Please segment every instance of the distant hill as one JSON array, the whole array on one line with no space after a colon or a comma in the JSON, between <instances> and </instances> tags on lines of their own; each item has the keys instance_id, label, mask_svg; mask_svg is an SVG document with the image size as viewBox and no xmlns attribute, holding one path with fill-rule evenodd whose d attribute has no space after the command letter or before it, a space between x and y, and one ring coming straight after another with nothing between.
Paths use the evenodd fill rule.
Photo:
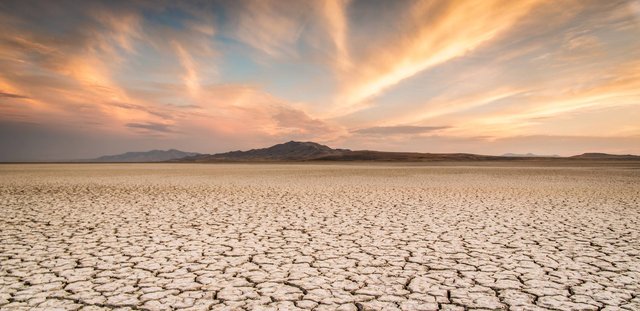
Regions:
<instances>
[{"instance_id":1,"label":"distant hill","mask_svg":"<svg viewBox=\"0 0 640 311\"><path fill-rule=\"evenodd\" d=\"M559 155L541 155L530 153L522 154L510 153L506 153L501 156L506 157L559 157Z\"/></svg>"},{"instance_id":2,"label":"distant hill","mask_svg":"<svg viewBox=\"0 0 640 311\"><path fill-rule=\"evenodd\" d=\"M640 156L636 155L626 154L628 155L621 155L602 153L583 153L583 154L570 157L570 158L577 159L591 159L595 160L600 159L607 159L628 160L640 160Z\"/></svg>"},{"instance_id":3,"label":"distant hill","mask_svg":"<svg viewBox=\"0 0 640 311\"><path fill-rule=\"evenodd\" d=\"M507 153L501 156L493 156L464 153L429 153L407 152L390 152L366 150L335 149L315 142L306 142L291 141L266 148L253 149L245 151L236 151L214 154L203 154L180 151L175 149L165 150L153 150L145 152L128 152L123 154L103 156L98 158L78 161L77 162L192 162L200 163L215 162L270 162L285 161L365 161L388 162L418 162L441 161L543 161L547 162L581 160L640 160L640 156L632 155L618 155L602 153L586 153L570 157L562 157L555 155L538 155L531 153L523 154Z\"/></svg>"},{"instance_id":4,"label":"distant hill","mask_svg":"<svg viewBox=\"0 0 640 311\"><path fill-rule=\"evenodd\" d=\"M226 161L296 161L313 160L329 156L338 156L352 151L345 149L333 149L327 146L312 142L301 142L291 141L289 142L275 145L267 148L253 149L246 151L235 151L210 155L203 154L189 157L178 160L181 162L203 162Z\"/></svg>"},{"instance_id":5,"label":"distant hill","mask_svg":"<svg viewBox=\"0 0 640 311\"><path fill-rule=\"evenodd\" d=\"M174 149L170 149L168 150L154 150L143 152L131 152L115 155L107 155L92 159L81 160L81 162L159 162L172 160L199 155L199 153L187 152Z\"/></svg>"},{"instance_id":6,"label":"distant hill","mask_svg":"<svg viewBox=\"0 0 640 311\"><path fill-rule=\"evenodd\" d=\"M491 156L462 153L426 153L404 152L387 152L377 151L362 150L358 151L352 151L337 155L331 155L316 159L314 160L333 161L361 161L410 162L433 161L476 161L499 160L509 160L509 158L504 158L496 156Z\"/></svg>"},{"instance_id":7,"label":"distant hill","mask_svg":"<svg viewBox=\"0 0 640 311\"><path fill-rule=\"evenodd\" d=\"M301 142L292 141L275 145L267 148L253 149L246 151L235 151L210 155L203 154L176 160L173 162L215 162L238 161L397 161L401 162L422 161L472 161L510 159L494 156L489 156L461 153L443 154L400 152L387 152L363 150L355 151L347 149L334 149L327 146L312 142Z\"/></svg>"}]
</instances>

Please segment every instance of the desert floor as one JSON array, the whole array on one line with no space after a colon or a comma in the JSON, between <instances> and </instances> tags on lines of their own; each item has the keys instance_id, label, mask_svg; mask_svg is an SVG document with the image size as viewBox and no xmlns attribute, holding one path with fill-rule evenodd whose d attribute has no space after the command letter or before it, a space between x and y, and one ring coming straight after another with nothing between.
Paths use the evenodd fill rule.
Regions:
<instances>
[{"instance_id":1,"label":"desert floor","mask_svg":"<svg viewBox=\"0 0 640 311\"><path fill-rule=\"evenodd\" d=\"M640 170L638 166L548 167L388 165L232 164L34 164L0 166L0 309L163 310L171 309L210 310L397 310L640 310Z\"/></svg>"}]
</instances>

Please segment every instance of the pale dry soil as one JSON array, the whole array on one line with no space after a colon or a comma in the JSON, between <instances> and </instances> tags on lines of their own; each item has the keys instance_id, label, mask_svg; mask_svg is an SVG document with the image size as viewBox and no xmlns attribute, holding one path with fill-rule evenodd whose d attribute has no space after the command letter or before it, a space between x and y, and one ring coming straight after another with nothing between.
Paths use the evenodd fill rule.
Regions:
<instances>
[{"instance_id":1,"label":"pale dry soil","mask_svg":"<svg viewBox=\"0 0 640 311\"><path fill-rule=\"evenodd\" d=\"M322 165L90 164L66 165L0 165L0 310L100 310L105 309L134 310L502 310L640 310L640 168L608 167L452 167L361 165Z\"/></svg>"}]
</instances>

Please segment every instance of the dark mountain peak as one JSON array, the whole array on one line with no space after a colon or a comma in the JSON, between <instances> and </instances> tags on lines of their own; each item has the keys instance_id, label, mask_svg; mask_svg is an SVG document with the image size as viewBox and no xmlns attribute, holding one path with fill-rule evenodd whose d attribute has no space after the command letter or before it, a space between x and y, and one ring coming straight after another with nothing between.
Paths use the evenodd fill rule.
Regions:
<instances>
[{"instance_id":1,"label":"dark mountain peak","mask_svg":"<svg viewBox=\"0 0 640 311\"><path fill-rule=\"evenodd\" d=\"M235 151L210 155L203 155L191 157L184 160L191 161L201 162L212 161L300 161L311 160L331 156L341 155L350 150L340 149L333 149L327 146L313 142L288 141L284 143L274 145L270 147L257 149L253 149L246 151Z\"/></svg>"},{"instance_id":2,"label":"dark mountain peak","mask_svg":"<svg viewBox=\"0 0 640 311\"><path fill-rule=\"evenodd\" d=\"M317 146L322 146L326 147L326 146L313 142L308 142L294 141L292 140L285 143L274 145L275 146L281 145L296 146L307 145L312 146L310 145Z\"/></svg>"},{"instance_id":3,"label":"dark mountain peak","mask_svg":"<svg viewBox=\"0 0 640 311\"><path fill-rule=\"evenodd\" d=\"M283 151L306 150L313 150L329 152L335 150L325 145L323 145L313 142L306 142L291 141L284 143L275 145L266 149Z\"/></svg>"}]
</instances>

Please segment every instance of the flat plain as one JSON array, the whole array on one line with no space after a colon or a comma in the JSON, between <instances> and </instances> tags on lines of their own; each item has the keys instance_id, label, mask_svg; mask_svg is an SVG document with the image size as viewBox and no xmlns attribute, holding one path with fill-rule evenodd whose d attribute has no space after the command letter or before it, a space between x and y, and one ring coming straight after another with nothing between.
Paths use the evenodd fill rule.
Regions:
<instances>
[{"instance_id":1,"label":"flat plain","mask_svg":"<svg viewBox=\"0 0 640 311\"><path fill-rule=\"evenodd\" d=\"M603 165L562 167L511 164L462 166L335 164L56 164L0 165L0 310L99 310L103 309L142 310L466 310L640 310L640 165L630 162L612 166Z\"/></svg>"}]
</instances>

